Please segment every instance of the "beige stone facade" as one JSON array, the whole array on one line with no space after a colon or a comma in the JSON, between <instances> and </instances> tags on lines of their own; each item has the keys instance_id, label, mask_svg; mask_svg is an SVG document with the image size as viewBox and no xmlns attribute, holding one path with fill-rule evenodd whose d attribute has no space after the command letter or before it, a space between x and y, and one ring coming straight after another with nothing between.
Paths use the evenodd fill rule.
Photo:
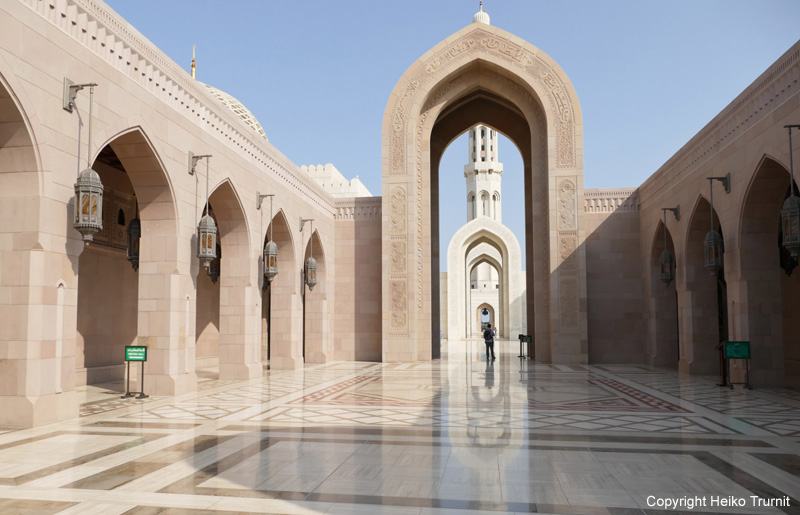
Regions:
<instances>
[{"instance_id":1,"label":"beige stone facade","mask_svg":"<svg viewBox=\"0 0 800 515\"><path fill-rule=\"evenodd\" d=\"M146 392L173 396L196 390L198 369L217 365L220 380L242 380L260 376L266 361L276 370L335 360L423 361L438 358L441 317L438 217L438 162L450 140L480 123L501 131L516 143L523 156L526 196L524 319L535 338L536 360L560 364L595 362L651 363L695 374L718 373L717 343L723 339L751 340L753 383L800 387L799 272L789 276L780 267L779 211L788 190L789 145L783 125L800 121L800 44L793 47L637 189L583 190L583 125L578 98L563 70L542 51L499 28L477 21L438 44L408 69L389 96L383 123L382 197L336 197L274 148L250 114L238 112L198 82L105 5L93 0L9 0L0 5L0 244L0 425L33 426L77 417L76 385L121 378L124 345L147 345ZM87 164L88 88L79 92L72 114L62 108L65 77L77 83L96 82L89 162L105 184L104 231L89 247L72 227L75 177ZM196 258L197 224L206 212L219 229L219 275L214 282ZM715 279L703 267L703 238L713 220L725 240L724 273ZM138 271L127 261L125 235L133 216L142 220ZM676 280L665 288L657 273L666 230L668 248L677 259ZM270 237L278 247L278 276L265 285L262 251ZM311 291L302 283L305 259L316 258L318 283ZM712 211L708 177L731 174L730 194L716 181ZM680 206L680 220L669 214L664 228L662 208ZM189 174L190 154L209 155ZM267 198L258 210L258 194L273 194L271 215ZM205 211L205 180L209 179L209 209ZM299 219L314 219L313 225L300 230Z\"/></svg>"}]
</instances>

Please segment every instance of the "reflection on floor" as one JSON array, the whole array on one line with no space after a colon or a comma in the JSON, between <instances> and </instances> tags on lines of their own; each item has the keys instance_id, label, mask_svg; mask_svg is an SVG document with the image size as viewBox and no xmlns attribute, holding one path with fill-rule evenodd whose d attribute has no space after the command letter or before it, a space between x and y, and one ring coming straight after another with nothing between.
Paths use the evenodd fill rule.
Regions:
<instances>
[{"instance_id":1,"label":"reflection on floor","mask_svg":"<svg viewBox=\"0 0 800 515\"><path fill-rule=\"evenodd\" d=\"M729 390L715 387L713 378L686 378L672 371L635 365L553 366L517 359L516 344L506 341L496 363L482 361L482 344L474 342L446 342L443 360L430 363L330 363L293 371L268 371L263 379L246 382L219 381L214 370L201 371L198 392L180 397L120 400L121 383L85 388L81 419L31 430L0 429L0 513L133 514L201 513L326 513L353 514L560 513L583 514L700 513L800 513L800 394L784 390ZM670 502L680 503L677 510L668 510Z\"/></svg>"}]
</instances>

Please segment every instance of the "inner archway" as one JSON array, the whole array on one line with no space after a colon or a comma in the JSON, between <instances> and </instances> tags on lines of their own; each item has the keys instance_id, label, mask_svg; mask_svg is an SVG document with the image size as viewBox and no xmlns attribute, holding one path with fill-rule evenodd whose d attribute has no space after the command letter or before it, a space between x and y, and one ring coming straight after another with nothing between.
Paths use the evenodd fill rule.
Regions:
<instances>
[{"instance_id":1,"label":"inner archway","mask_svg":"<svg viewBox=\"0 0 800 515\"><path fill-rule=\"evenodd\" d=\"M800 302L800 272L796 268L797 262L781 245L780 214L783 203L790 193L790 177L788 169L774 159L764 155L757 167L747 192L741 217L741 281L738 286L743 289L746 304L748 308L745 320L752 351L751 379L754 383L780 387L800 387L798 372L800 368L800 319L797 315L797 307Z\"/></svg>"},{"instance_id":2,"label":"inner archway","mask_svg":"<svg viewBox=\"0 0 800 515\"><path fill-rule=\"evenodd\" d=\"M680 370L694 374L707 375L721 374L721 364L719 346L727 337L727 295L723 269L716 273L711 273L705 266L704 240L712 225L724 237L725 236L716 212L702 195L697 201L689 221L686 239L686 252L683 262L685 279L678 284L678 291L682 322Z\"/></svg>"},{"instance_id":3,"label":"inner archway","mask_svg":"<svg viewBox=\"0 0 800 515\"><path fill-rule=\"evenodd\" d=\"M439 357L438 169L443 150L460 134L481 122L502 132L514 142L523 156L526 200L526 269L528 330L536 335L536 356L544 361L586 362L588 357L585 303L585 260L583 242L582 210L578 210L583 184L580 112L576 96L564 72L546 55L529 44L501 30L482 23L473 23L436 47L411 66L395 88L384 117L384 206L383 289L385 296L383 355L385 361L425 360ZM396 255L407 256L405 260L389 259ZM558 254L551 254L550 248L559 248Z\"/></svg>"},{"instance_id":4,"label":"inner archway","mask_svg":"<svg viewBox=\"0 0 800 515\"><path fill-rule=\"evenodd\" d=\"M653 238L650 259L650 289L651 293L650 304L651 317L649 321L649 327L652 345L646 352L646 358L649 363L655 366L677 368L680 358L678 316L678 299L675 278L668 284L664 284L661 275L662 271L661 256L665 249L669 251L671 255L675 260L675 250L671 234L660 220Z\"/></svg>"}]
</instances>

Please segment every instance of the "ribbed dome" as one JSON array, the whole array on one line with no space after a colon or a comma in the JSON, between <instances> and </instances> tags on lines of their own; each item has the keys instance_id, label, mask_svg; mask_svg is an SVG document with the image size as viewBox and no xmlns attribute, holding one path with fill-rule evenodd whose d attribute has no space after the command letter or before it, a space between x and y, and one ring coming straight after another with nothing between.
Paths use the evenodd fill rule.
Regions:
<instances>
[{"instance_id":1,"label":"ribbed dome","mask_svg":"<svg viewBox=\"0 0 800 515\"><path fill-rule=\"evenodd\" d=\"M482 3L481 1L480 9L473 17L473 23L482 23L490 25L490 17L482 8Z\"/></svg>"},{"instance_id":2,"label":"ribbed dome","mask_svg":"<svg viewBox=\"0 0 800 515\"><path fill-rule=\"evenodd\" d=\"M248 124L251 128L257 132L263 137L267 139L266 135L261 125L251 112L240 102L235 98L224 92L207 84L204 84L213 95L238 116Z\"/></svg>"}]
</instances>

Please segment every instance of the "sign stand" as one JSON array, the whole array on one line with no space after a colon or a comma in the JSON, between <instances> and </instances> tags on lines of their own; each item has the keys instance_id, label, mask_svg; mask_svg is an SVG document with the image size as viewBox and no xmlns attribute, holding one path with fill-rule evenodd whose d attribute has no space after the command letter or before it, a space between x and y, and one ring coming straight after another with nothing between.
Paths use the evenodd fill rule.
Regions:
<instances>
[{"instance_id":1,"label":"sign stand","mask_svg":"<svg viewBox=\"0 0 800 515\"><path fill-rule=\"evenodd\" d=\"M148 398L150 396L144 393L144 364L147 360L147 346L125 346L125 359L127 366L127 374L126 393L121 397L122 399L134 397L134 394L139 393L136 397L138 399ZM141 375L140 392L130 392L130 365L132 361L137 362L141 362Z\"/></svg>"},{"instance_id":2,"label":"sign stand","mask_svg":"<svg viewBox=\"0 0 800 515\"><path fill-rule=\"evenodd\" d=\"M750 341L724 341L724 358L726 362L727 374L728 378L731 378L730 369L730 359L743 359L746 361L745 380L744 382L735 383L729 381L727 386L734 390L734 384L742 384L747 389L752 390L753 388L749 382L750 356Z\"/></svg>"}]
</instances>

